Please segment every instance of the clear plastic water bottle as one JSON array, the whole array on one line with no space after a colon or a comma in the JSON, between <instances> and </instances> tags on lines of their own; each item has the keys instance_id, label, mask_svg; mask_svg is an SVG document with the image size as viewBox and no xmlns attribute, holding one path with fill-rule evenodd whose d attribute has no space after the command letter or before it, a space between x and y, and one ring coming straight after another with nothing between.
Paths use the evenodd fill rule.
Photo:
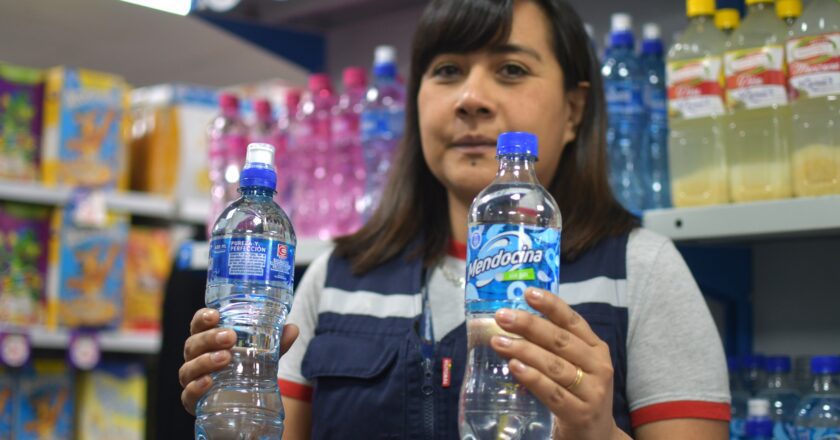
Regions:
<instances>
[{"instance_id":1,"label":"clear plastic water bottle","mask_svg":"<svg viewBox=\"0 0 840 440\"><path fill-rule=\"evenodd\" d=\"M367 82L365 69L358 67L349 67L344 70L343 75L344 90L334 111L332 122L333 160L335 165L332 176L333 192L333 207L335 219L333 236L345 235L355 232L362 224L361 212L356 208L364 196L365 178L365 170L361 142L360 119L364 104Z\"/></svg>"},{"instance_id":2,"label":"clear plastic water bottle","mask_svg":"<svg viewBox=\"0 0 840 440\"><path fill-rule=\"evenodd\" d=\"M626 209L636 214L641 212L643 201L643 187L641 176L648 173L642 168L645 161L642 156L644 149L645 118L643 92L645 81L641 66L634 50L634 39L632 31L632 18L627 14L613 14L610 46L607 51L602 68L607 105L608 117L607 140L610 171L609 178L614 194Z\"/></svg>"},{"instance_id":3,"label":"clear plastic water bottle","mask_svg":"<svg viewBox=\"0 0 840 440\"><path fill-rule=\"evenodd\" d=\"M267 144L250 144L247 153L247 162L241 176L240 188L241 196L223 211L214 226L210 244L210 261L206 293L206 305L219 311L221 319L220 326L235 330L237 339L232 352L232 360L223 370L213 375L213 385L198 403L196 409L196 439L204 440L223 439L279 439L282 435L285 417L277 382L277 376L282 330L293 299L293 283L296 236L288 217L273 200L276 177L273 165L274 147Z\"/></svg>"},{"instance_id":4,"label":"clear plastic water bottle","mask_svg":"<svg viewBox=\"0 0 840 440\"><path fill-rule=\"evenodd\" d=\"M765 358L765 369L767 373L767 380L765 388L757 393L757 397L764 398L770 402L770 416L774 423L773 430L773 440L796 440L794 424L797 409L800 400L800 396L792 379L791 374L792 365L790 356L774 356Z\"/></svg>"},{"instance_id":5,"label":"clear plastic water bottle","mask_svg":"<svg viewBox=\"0 0 840 440\"><path fill-rule=\"evenodd\" d=\"M766 375L764 367L765 358L762 354L745 355L741 360L741 379L745 388L751 396L755 396L758 391L763 388L766 382Z\"/></svg>"},{"instance_id":6,"label":"clear plastic water bottle","mask_svg":"<svg viewBox=\"0 0 840 440\"><path fill-rule=\"evenodd\" d=\"M811 371L814 377L812 393L804 397L800 405L795 423L798 439L803 440L834 440L840 438L840 356L816 356L811 359Z\"/></svg>"},{"instance_id":7,"label":"clear plastic water bottle","mask_svg":"<svg viewBox=\"0 0 840 440\"><path fill-rule=\"evenodd\" d=\"M366 219L377 207L386 181L395 150L403 135L404 128L405 88L397 79L396 50L390 46L378 46L375 51L375 57L373 69L373 86L367 90L364 109L361 116L362 144L366 170L366 191L361 207Z\"/></svg>"},{"instance_id":8,"label":"clear plastic water bottle","mask_svg":"<svg viewBox=\"0 0 840 440\"><path fill-rule=\"evenodd\" d=\"M227 204L239 197L237 192L241 165L237 158L241 155L244 162L244 154L247 143L247 128L239 113L239 99L234 94L224 93L219 97L220 114L211 121L207 131L209 150L209 174L211 185L211 201L207 226L208 237L218 216Z\"/></svg>"},{"instance_id":9,"label":"clear plastic water bottle","mask_svg":"<svg viewBox=\"0 0 840 440\"><path fill-rule=\"evenodd\" d=\"M770 403L767 399L761 398L753 398L748 400L748 413L746 425L746 440L779 440L773 436L773 422L769 414Z\"/></svg>"},{"instance_id":10,"label":"clear plastic water bottle","mask_svg":"<svg viewBox=\"0 0 840 440\"><path fill-rule=\"evenodd\" d=\"M665 74L664 47L662 41L659 25L648 23L643 26L643 39L640 60L645 78L644 90L643 94L647 120L645 144L646 152L642 157L649 160L647 166L642 168L641 176L644 187L644 209L651 209L667 208L671 206L671 199L668 163L668 127L667 92ZM642 172L646 167L649 172Z\"/></svg>"},{"instance_id":11,"label":"clear plastic water bottle","mask_svg":"<svg viewBox=\"0 0 840 440\"><path fill-rule=\"evenodd\" d=\"M326 240L331 237L332 221L330 197L332 164L331 155L331 114L336 101L329 77L325 74L314 74L309 77L309 92L300 105L300 118L293 131L293 142L298 153L295 164L299 168L300 176L292 202L295 208L295 220L298 232L303 237L315 237Z\"/></svg>"},{"instance_id":12,"label":"clear plastic water bottle","mask_svg":"<svg viewBox=\"0 0 840 440\"><path fill-rule=\"evenodd\" d=\"M513 338L520 337L505 332L495 323L494 314L500 307L532 311L523 296L527 287L536 287L557 294L559 285L560 238L562 221L558 206L552 197L540 184L535 173L534 163L537 157L537 137L530 133L512 132L499 135L497 149L500 166L495 180L476 197L469 211L469 230L467 256L466 308L468 343L468 362L460 396L459 421L461 439L550 439L553 414L513 377L508 368L508 363L490 347L492 335L503 334Z\"/></svg>"},{"instance_id":13,"label":"clear plastic water bottle","mask_svg":"<svg viewBox=\"0 0 840 440\"><path fill-rule=\"evenodd\" d=\"M727 359L729 376L729 385L731 398L730 440L743 440L746 435L747 404L750 396L744 387L741 378L739 364L737 358L731 357Z\"/></svg>"}]
</instances>

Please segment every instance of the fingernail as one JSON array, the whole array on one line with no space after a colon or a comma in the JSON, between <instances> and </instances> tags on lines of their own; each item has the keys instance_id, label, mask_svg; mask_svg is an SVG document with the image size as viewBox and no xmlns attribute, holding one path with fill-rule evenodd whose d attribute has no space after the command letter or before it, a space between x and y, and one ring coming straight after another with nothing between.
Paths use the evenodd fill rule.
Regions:
<instances>
[{"instance_id":1,"label":"fingernail","mask_svg":"<svg viewBox=\"0 0 840 440\"><path fill-rule=\"evenodd\" d=\"M232 342L233 334L230 330L226 330L217 334L217 335L216 339L219 344L226 344Z\"/></svg>"},{"instance_id":2,"label":"fingernail","mask_svg":"<svg viewBox=\"0 0 840 440\"><path fill-rule=\"evenodd\" d=\"M526 293L526 294L529 298L530 299L537 301L539 301L543 299L543 292L539 290L535 289L529 289Z\"/></svg>"},{"instance_id":3,"label":"fingernail","mask_svg":"<svg viewBox=\"0 0 840 440\"><path fill-rule=\"evenodd\" d=\"M216 351L218 352L213 352L210 356L212 361L215 363L221 363L226 360L226 352L224 351Z\"/></svg>"},{"instance_id":4,"label":"fingernail","mask_svg":"<svg viewBox=\"0 0 840 440\"><path fill-rule=\"evenodd\" d=\"M500 345L504 347L508 347L512 345L512 341L510 338L503 336L498 335L494 337L498 345Z\"/></svg>"},{"instance_id":5,"label":"fingernail","mask_svg":"<svg viewBox=\"0 0 840 440\"><path fill-rule=\"evenodd\" d=\"M522 373L526 372L528 367L523 363L522 362L515 359L514 359L510 361L510 366L514 371L518 373Z\"/></svg>"},{"instance_id":6,"label":"fingernail","mask_svg":"<svg viewBox=\"0 0 840 440\"><path fill-rule=\"evenodd\" d=\"M502 323L507 324L512 324L515 319L515 315L511 310L507 309L501 309L496 312L496 319Z\"/></svg>"},{"instance_id":7,"label":"fingernail","mask_svg":"<svg viewBox=\"0 0 840 440\"><path fill-rule=\"evenodd\" d=\"M210 383L210 377L208 376L203 376L198 382L199 387L203 388L208 386Z\"/></svg>"},{"instance_id":8,"label":"fingernail","mask_svg":"<svg viewBox=\"0 0 840 440\"><path fill-rule=\"evenodd\" d=\"M211 320L211 313L208 311L202 313L202 319L206 322L210 322Z\"/></svg>"}]
</instances>

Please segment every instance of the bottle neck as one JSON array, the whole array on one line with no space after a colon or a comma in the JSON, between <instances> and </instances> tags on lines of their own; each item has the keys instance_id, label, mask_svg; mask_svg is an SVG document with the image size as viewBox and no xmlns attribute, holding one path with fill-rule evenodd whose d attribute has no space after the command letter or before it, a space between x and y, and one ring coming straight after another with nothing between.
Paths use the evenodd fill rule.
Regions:
<instances>
[{"instance_id":1,"label":"bottle neck","mask_svg":"<svg viewBox=\"0 0 840 440\"><path fill-rule=\"evenodd\" d=\"M689 18L689 26L693 27L714 26L714 15L696 15Z\"/></svg>"},{"instance_id":2,"label":"bottle neck","mask_svg":"<svg viewBox=\"0 0 840 440\"><path fill-rule=\"evenodd\" d=\"M840 393L840 375L835 375L824 373L815 376L812 388L813 391L819 394Z\"/></svg>"},{"instance_id":3,"label":"bottle neck","mask_svg":"<svg viewBox=\"0 0 840 440\"><path fill-rule=\"evenodd\" d=\"M257 185L252 186L240 187L239 191L242 196L248 198L262 198L264 197L271 198L275 195L275 190L271 188L265 186Z\"/></svg>"},{"instance_id":4,"label":"bottle neck","mask_svg":"<svg viewBox=\"0 0 840 440\"><path fill-rule=\"evenodd\" d=\"M499 157L499 170L497 176L497 180L506 181L524 182L529 183L538 183L534 164L535 157L527 155L516 154L514 155L504 155Z\"/></svg>"},{"instance_id":5,"label":"bottle neck","mask_svg":"<svg viewBox=\"0 0 840 440\"><path fill-rule=\"evenodd\" d=\"M768 373L767 384L766 383L768 389L790 389L794 388L792 385L789 373L779 372L772 372Z\"/></svg>"},{"instance_id":6,"label":"bottle neck","mask_svg":"<svg viewBox=\"0 0 840 440\"><path fill-rule=\"evenodd\" d=\"M759 2L761 3L756 3L748 6L747 11L747 18L752 14L769 12L775 15L775 11L773 11L773 7L774 3L772 2Z\"/></svg>"}]
</instances>

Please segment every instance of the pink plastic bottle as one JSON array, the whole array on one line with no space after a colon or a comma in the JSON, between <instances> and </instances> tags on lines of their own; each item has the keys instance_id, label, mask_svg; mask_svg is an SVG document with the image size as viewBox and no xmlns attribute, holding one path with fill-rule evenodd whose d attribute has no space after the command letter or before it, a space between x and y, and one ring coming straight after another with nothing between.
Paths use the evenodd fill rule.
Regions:
<instances>
[{"instance_id":1,"label":"pink plastic bottle","mask_svg":"<svg viewBox=\"0 0 840 440\"><path fill-rule=\"evenodd\" d=\"M338 103L334 110L332 124L333 152L331 156L333 165L331 178L334 188L331 192L335 222L331 235L336 236L351 234L362 226L362 217L357 207L357 202L361 202L365 187L365 168L361 145L360 118L364 105L367 82L365 69L360 67L347 67L343 73L344 92L340 95Z\"/></svg>"},{"instance_id":2,"label":"pink plastic bottle","mask_svg":"<svg viewBox=\"0 0 840 440\"><path fill-rule=\"evenodd\" d=\"M297 120L299 105L301 98L301 92L296 89L289 89L285 97L285 104L281 109L277 124L278 129L277 150L281 152L277 157L275 164L283 162L282 169L278 174L278 191L275 200L287 213L294 223L294 205L291 200L298 173L297 167L291 165L297 163L296 154L291 141L293 127Z\"/></svg>"},{"instance_id":3,"label":"pink plastic bottle","mask_svg":"<svg viewBox=\"0 0 840 440\"><path fill-rule=\"evenodd\" d=\"M296 160L295 165L301 173L296 180L293 198L295 229L300 237L316 237L325 240L331 238L333 220L330 195L332 189L330 176L331 170L331 111L336 101L329 77L325 74L314 74L309 77L309 92L300 105L300 119L293 127L293 141Z\"/></svg>"},{"instance_id":4,"label":"pink plastic bottle","mask_svg":"<svg viewBox=\"0 0 840 440\"><path fill-rule=\"evenodd\" d=\"M259 99L254 102L254 119L249 128L249 143L266 143L275 147L275 169L278 176L275 200L279 205L281 200L279 195L284 193L286 179L285 179L287 163L285 155L286 143L282 138L280 128L278 122L274 117L271 103L266 99Z\"/></svg>"},{"instance_id":5,"label":"pink plastic bottle","mask_svg":"<svg viewBox=\"0 0 840 440\"><path fill-rule=\"evenodd\" d=\"M219 98L220 114L212 120L208 129L209 159L209 175L211 183L211 197L207 228L209 237L213 225L221 212L229 203L238 198L238 191L239 174L244 164L245 154L247 147L247 128L240 116L239 109L239 99L235 95L228 93L222 93Z\"/></svg>"}]
</instances>

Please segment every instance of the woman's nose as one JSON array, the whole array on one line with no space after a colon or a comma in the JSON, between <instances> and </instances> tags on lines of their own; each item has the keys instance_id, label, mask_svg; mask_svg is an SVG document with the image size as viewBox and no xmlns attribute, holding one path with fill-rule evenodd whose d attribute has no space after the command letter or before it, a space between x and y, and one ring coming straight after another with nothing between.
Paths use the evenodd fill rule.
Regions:
<instances>
[{"instance_id":1,"label":"woman's nose","mask_svg":"<svg viewBox=\"0 0 840 440\"><path fill-rule=\"evenodd\" d=\"M489 118L495 115L496 107L490 91L492 80L484 72L479 69L472 69L472 70L462 85L458 99L456 103L456 112L459 117L471 119L474 118Z\"/></svg>"}]
</instances>

